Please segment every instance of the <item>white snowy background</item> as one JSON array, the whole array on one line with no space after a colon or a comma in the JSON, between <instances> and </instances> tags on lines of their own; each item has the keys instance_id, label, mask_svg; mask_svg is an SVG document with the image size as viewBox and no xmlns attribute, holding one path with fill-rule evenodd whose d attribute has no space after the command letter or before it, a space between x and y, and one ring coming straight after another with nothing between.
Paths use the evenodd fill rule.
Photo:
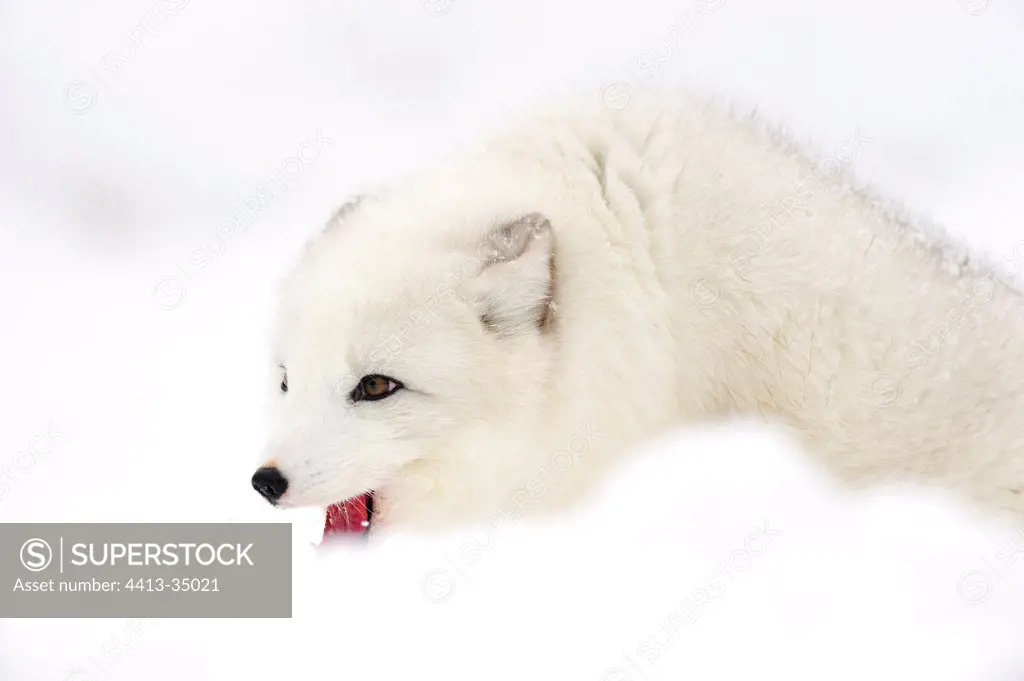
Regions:
<instances>
[{"instance_id":1,"label":"white snowy background","mask_svg":"<svg viewBox=\"0 0 1024 681\"><path fill-rule=\"evenodd\" d=\"M578 89L617 107L626 84L693 82L753 105L826 153L857 132L870 140L852 163L856 174L1011 268L1024 254L1024 3L1019 0L704 0L700 1L464 0L162 2L3 2L0 6L0 374L0 475L7 475L0 521L295 521L294 617L289 620L0 620L0 679L14 681L407 678L644 680L773 678L1011 681L1024 675L1024 530L1000 525L932 490L881 490L855 495L837 489L779 436L750 424L669 435L645 446L591 505L557 521L468 530L442 539L395 539L375 548L312 547L316 518L270 510L248 486L264 433L268 307L274 283L305 240L345 198L366 184L424 162L548 92ZM290 173L289 188L242 234L218 243L219 227L307 141L320 136L319 154ZM47 432L53 444L28 457L20 454Z\"/></svg>"}]
</instances>

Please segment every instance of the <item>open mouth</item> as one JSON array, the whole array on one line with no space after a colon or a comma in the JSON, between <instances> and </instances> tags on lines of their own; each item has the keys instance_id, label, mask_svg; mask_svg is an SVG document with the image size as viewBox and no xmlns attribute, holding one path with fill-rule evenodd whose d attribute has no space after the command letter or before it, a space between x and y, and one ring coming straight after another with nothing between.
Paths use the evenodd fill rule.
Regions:
<instances>
[{"instance_id":1,"label":"open mouth","mask_svg":"<svg viewBox=\"0 0 1024 681\"><path fill-rule=\"evenodd\" d=\"M338 534L365 534L370 530L373 515L374 497L371 491L331 505L327 507L324 531L324 538Z\"/></svg>"}]
</instances>

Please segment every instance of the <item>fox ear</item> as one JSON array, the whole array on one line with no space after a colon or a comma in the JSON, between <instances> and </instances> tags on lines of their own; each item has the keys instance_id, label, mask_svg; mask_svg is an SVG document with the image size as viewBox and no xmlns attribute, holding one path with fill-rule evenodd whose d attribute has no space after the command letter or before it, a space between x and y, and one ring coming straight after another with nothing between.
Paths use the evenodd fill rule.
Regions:
<instances>
[{"instance_id":1,"label":"fox ear","mask_svg":"<svg viewBox=\"0 0 1024 681\"><path fill-rule=\"evenodd\" d=\"M366 201L368 197L364 194L359 194L349 200L336 210L326 224L326 229L331 229L342 224L348 216L356 210L362 203Z\"/></svg>"},{"instance_id":2,"label":"fox ear","mask_svg":"<svg viewBox=\"0 0 1024 681\"><path fill-rule=\"evenodd\" d=\"M514 335L546 326L550 316L554 279L553 236L550 221L541 213L530 213L500 225L488 234L477 251L485 263L474 284L474 295L481 320L488 329L501 335Z\"/></svg>"}]
</instances>

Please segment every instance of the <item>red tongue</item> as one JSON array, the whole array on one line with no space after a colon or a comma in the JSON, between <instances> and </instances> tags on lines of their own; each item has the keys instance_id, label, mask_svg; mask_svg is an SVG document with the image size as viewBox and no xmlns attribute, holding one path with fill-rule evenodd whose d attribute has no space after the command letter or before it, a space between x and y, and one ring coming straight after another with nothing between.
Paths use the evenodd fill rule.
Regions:
<instances>
[{"instance_id":1,"label":"red tongue","mask_svg":"<svg viewBox=\"0 0 1024 681\"><path fill-rule=\"evenodd\" d=\"M324 531L324 539L333 534L341 534L350 533L361 534L369 531L371 511L370 493L365 493L331 505L327 509Z\"/></svg>"}]
</instances>

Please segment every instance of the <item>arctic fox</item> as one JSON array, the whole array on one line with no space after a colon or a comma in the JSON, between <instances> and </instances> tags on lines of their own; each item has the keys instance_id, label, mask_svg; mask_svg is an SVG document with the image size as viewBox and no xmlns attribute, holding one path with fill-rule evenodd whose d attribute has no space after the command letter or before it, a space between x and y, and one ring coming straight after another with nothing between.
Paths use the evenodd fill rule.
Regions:
<instances>
[{"instance_id":1,"label":"arctic fox","mask_svg":"<svg viewBox=\"0 0 1024 681\"><path fill-rule=\"evenodd\" d=\"M817 460L844 481L908 480L941 485L993 509L1024 513L1024 301L997 271L969 259L939 235L916 227L761 124L689 93L636 94L627 108L602 106L599 97L581 98L535 113L470 150L344 206L308 246L296 270L284 281L276 329L274 390L280 393L265 462L252 483L270 502L285 507L346 503L361 510L358 523L342 521L342 529L443 527L509 512L549 510L575 500L631 445L670 426L756 414L791 427Z\"/></svg>"}]
</instances>

